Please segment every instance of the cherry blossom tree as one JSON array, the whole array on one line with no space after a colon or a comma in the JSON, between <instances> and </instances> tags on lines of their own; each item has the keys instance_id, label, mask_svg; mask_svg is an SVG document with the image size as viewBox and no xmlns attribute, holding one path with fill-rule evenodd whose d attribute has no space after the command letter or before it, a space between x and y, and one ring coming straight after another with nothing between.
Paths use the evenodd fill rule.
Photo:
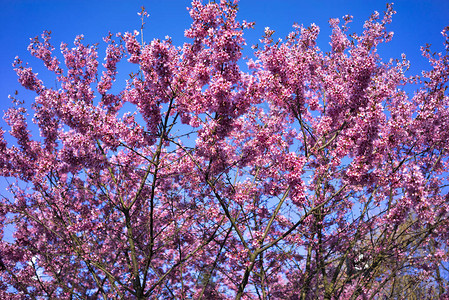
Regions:
<instances>
[{"instance_id":1,"label":"cherry blossom tree","mask_svg":"<svg viewBox=\"0 0 449 300\"><path fill-rule=\"evenodd\" d=\"M3 196L0 202L0 299L371 299L407 297L411 293L444 299L448 297L449 198L448 185L449 158L448 35L444 29L445 53L432 53L428 46L422 49L431 66L418 77L405 75L410 63L404 58L383 62L376 49L393 38L386 28L395 12L390 4L382 16L376 12L365 22L362 34L347 34L351 17L331 20L330 52L325 53L317 47L318 26L296 26L284 41L273 39L273 31L267 27L253 59L242 60L243 32L254 24L236 20L237 4L225 1L205 4L194 0L189 11L193 24L184 32L189 42L177 48L170 40L138 41L138 32L110 35L103 39L107 46L105 61L99 66L97 46L84 45L82 35L76 38L73 46L61 43L61 55L55 55L48 31L30 42L29 53L40 59L56 79L57 87L49 87L18 57L14 64L21 85L37 94L31 111L14 95L13 106L4 115L10 131L0 130L0 174L9 181L10 197ZM133 64L139 70L130 76L122 90L115 92L118 62ZM9 223L15 227L12 240L2 237ZM6 142L8 134L16 142Z\"/></svg>"}]
</instances>

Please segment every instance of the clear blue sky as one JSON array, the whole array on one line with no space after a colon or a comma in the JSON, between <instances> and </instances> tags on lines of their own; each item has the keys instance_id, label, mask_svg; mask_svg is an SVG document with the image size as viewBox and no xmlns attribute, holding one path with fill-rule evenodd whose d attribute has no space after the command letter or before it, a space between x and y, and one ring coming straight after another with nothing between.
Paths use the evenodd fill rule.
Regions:
<instances>
[{"instance_id":1,"label":"clear blue sky","mask_svg":"<svg viewBox=\"0 0 449 300\"><path fill-rule=\"evenodd\" d=\"M34 94L21 88L11 65L16 55L28 63L44 77L44 85L52 86L45 74L41 62L30 56L26 50L30 38L40 35L44 30L51 30L55 47L58 49L61 42L72 43L76 35L84 34L86 43L98 43L109 32L125 32L140 28L140 20L137 13L142 5L146 7L150 14L144 33L147 42L155 38L163 38L167 35L171 36L175 44L180 45L185 41L183 34L191 21L186 9L191 2L184 0L29 0L0 0L0 115L11 105L8 95L13 94L15 90L19 90L18 98L26 101L26 107L30 106L34 98ZM376 10L382 12L385 8L387 1L379 0L287 0L283 1L267 0L241 0L238 19L257 22L255 29L246 32L248 46L257 43L267 25L276 31L276 37L285 37L290 31L294 22L308 26L312 22L320 26L319 47L327 50L330 31L327 21L331 18L340 17L347 14L354 15L354 21L350 32L361 32L363 22ZM435 51L443 51L443 40L440 33L443 28L449 24L449 0L397 0L394 7L397 12L389 28L395 35L392 42L380 48L380 52L387 61L390 57L400 58L401 53L406 53L412 64L410 75L428 67L427 61L420 56L420 47L431 42ZM0 179L0 195L6 196L5 179ZM5 122L0 118L0 127L7 129ZM122 74L122 83L127 74ZM10 238L11 231L5 234ZM102 61L104 52L99 56Z\"/></svg>"},{"instance_id":2,"label":"clear blue sky","mask_svg":"<svg viewBox=\"0 0 449 300\"><path fill-rule=\"evenodd\" d=\"M42 64L36 59L31 57L26 50L30 38L41 34L43 30L52 30L53 42L58 50L61 41L72 43L76 34L84 34L86 43L98 43L109 32L125 32L140 28L140 20L137 14L143 4L151 15L147 22L144 34L147 41L170 35L176 44L181 45L185 40L182 33L191 24L186 8L191 2L183 0L79 0L75 1L63 0L0 0L0 111L2 112L11 105L7 96L19 89L19 98L30 104L35 96L20 87L11 65L16 54L43 75ZM374 10L383 11L387 1L377 0L287 0L283 1L263 0L241 0L238 19L257 22L255 29L247 32L247 41L249 45L256 43L262 34L264 27L269 26L276 31L276 36L282 38L286 36L294 22L307 25L313 22L320 26L321 32L318 42L321 49L327 49L330 31L327 22L329 18L340 17L347 14L355 16L350 32L360 32L363 23ZM397 0L394 7L397 12L389 29L395 32L394 40L379 50L384 58L399 58L401 53L406 53L412 64L410 75L428 67L426 61L420 57L419 47L431 42L434 50L441 51L443 40L440 33L443 28L449 24L449 0ZM0 127L6 129L4 121L0 119ZM43 78L47 87L51 84ZM100 52L100 61L103 58Z\"/></svg>"}]
</instances>

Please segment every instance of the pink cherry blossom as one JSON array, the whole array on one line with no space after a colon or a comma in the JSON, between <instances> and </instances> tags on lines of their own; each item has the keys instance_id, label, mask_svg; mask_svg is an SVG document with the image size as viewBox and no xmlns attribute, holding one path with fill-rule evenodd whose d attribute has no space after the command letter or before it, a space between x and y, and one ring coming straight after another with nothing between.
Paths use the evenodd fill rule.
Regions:
<instances>
[{"instance_id":1,"label":"pink cherry blossom","mask_svg":"<svg viewBox=\"0 0 449 300\"><path fill-rule=\"evenodd\" d=\"M243 60L244 32L255 24L237 19L237 1L194 1L188 11L193 22L184 34L189 41L177 47L171 39L146 41L137 32L105 36L106 52L103 63L98 62L98 47L84 44L82 35L76 37L73 45L60 44L62 59L58 59L48 31L32 40L28 50L51 71L60 87L47 87L30 67L17 57L13 65L21 85L37 94L31 109L13 96L13 106L4 113L9 130L0 129L0 175L8 179L10 196L0 199L0 299L402 299L420 294L433 299L448 298L449 199L448 188L449 154L448 35L444 29L445 52L433 54L428 46L421 49L431 66L419 76L405 75L410 63L406 58L384 61L377 52L378 46L391 40L394 34L387 29L395 12L391 4L383 14L376 12L365 22L362 33L348 35L350 16L331 20L330 52L325 53L316 45L320 27L296 25L285 40L274 40L274 29L266 28L252 59ZM121 87L118 78L119 62L133 64L138 70ZM3 238L6 226L14 226L13 239ZM142 27L148 13L141 8Z\"/></svg>"}]
</instances>

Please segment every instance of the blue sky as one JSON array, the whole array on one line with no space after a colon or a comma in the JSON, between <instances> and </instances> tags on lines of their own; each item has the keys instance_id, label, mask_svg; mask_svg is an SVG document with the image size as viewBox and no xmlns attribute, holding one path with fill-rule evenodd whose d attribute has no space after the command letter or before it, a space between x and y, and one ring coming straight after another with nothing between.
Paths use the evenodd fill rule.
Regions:
<instances>
[{"instance_id":1,"label":"blue sky","mask_svg":"<svg viewBox=\"0 0 449 300\"><path fill-rule=\"evenodd\" d=\"M25 61L44 77L44 84L51 86L39 60L30 56L26 49L31 38L41 34L43 30L51 30L53 42L57 49L62 40L70 45L77 34L84 34L86 43L102 43L102 38L109 32L125 32L140 28L140 20L137 13L142 5L146 7L150 15L144 31L145 40L150 41L154 38L162 38L168 35L172 37L175 44L180 45L186 40L182 35L191 22L186 8L191 2L184 0L89 0L70 1L66 0L0 0L0 111L2 112L10 106L9 94L14 94L15 89L19 91L18 98L30 105L35 96L20 87L11 65L16 55ZM361 32L363 23L375 9L381 13L385 8L387 1L377 0L287 0L283 1L263 0L241 0L238 19L257 22L255 29L246 32L248 49L246 53L250 53L249 46L257 42L266 26L276 30L276 37L285 37L295 22L306 25L314 22L322 29L317 44L324 50L328 49L330 31L327 20L349 14L354 16L354 21L349 32ZM443 28L449 24L449 0L400 0L395 3L394 7L397 12L389 29L395 32L393 41L379 49L381 54L387 61L390 57L400 58L401 53L406 53L412 64L410 75L429 67L425 59L420 56L420 46L430 43L435 51L443 51L443 40L440 33ZM4 121L0 119L0 127L6 129ZM99 60L103 59L104 52L99 54Z\"/></svg>"},{"instance_id":2,"label":"blue sky","mask_svg":"<svg viewBox=\"0 0 449 300\"><path fill-rule=\"evenodd\" d=\"M16 55L31 65L34 70L40 73L45 85L51 86L54 79L47 77L41 62L30 56L26 49L31 38L41 34L45 30L51 30L53 43L57 49L62 40L70 45L77 34L84 34L86 43L102 43L102 37L111 32L125 32L140 28L140 20L137 13L142 5L146 7L150 15L144 31L145 40L150 41L154 38L163 38L167 35L171 36L176 45L181 45L185 40L183 36L184 30L191 24L186 8L191 2L184 0L67 0L0 0L0 115L12 104L7 96L19 90L18 98L25 101L27 108L33 102L34 94L21 88L11 65ZM289 0L282 1L265 0L241 0L238 19L256 22L255 29L246 32L248 47L257 42L263 33L263 29L268 26L276 31L275 37L284 38L290 31L293 23L308 25L315 22L322 30L317 43L324 50L328 49L330 30L327 22L330 18L341 17L347 14L354 15L354 21L349 32L361 32L363 23L375 10L382 12L385 8L387 1L377 0ZM445 26L449 25L449 0L397 0L394 7L397 12L389 29L396 32L392 42L379 48L384 59L400 58L401 53L405 53L412 64L409 76L430 67L420 55L420 47L428 43L432 44L435 51L443 51L443 40L440 33ZM0 195L5 195L5 179L0 179ZM117 85L123 85L127 73L122 73ZM5 122L0 118L0 127L7 129ZM98 58L102 61L104 52L104 46Z\"/></svg>"}]
</instances>

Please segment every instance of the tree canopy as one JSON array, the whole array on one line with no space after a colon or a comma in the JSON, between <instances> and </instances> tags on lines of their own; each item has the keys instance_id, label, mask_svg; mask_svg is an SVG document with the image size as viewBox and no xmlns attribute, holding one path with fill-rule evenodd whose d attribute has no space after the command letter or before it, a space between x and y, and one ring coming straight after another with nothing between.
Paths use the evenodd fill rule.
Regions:
<instances>
[{"instance_id":1,"label":"tree canopy","mask_svg":"<svg viewBox=\"0 0 449 300\"><path fill-rule=\"evenodd\" d=\"M432 53L429 46L421 51L432 67L418 76L405 75L410 63L405 58L383 61L376 49L393 38L387 27L395 12L390 4L382 15L375 11L360 34L348 34L351 17L332 19L331 51L323 53L315 43L320 30L314 23L308 27L298 25L284 40L275 40L269 27L254 50L254 58L242 59L242 51L246 44L242 33L254 24L236 19L237 3L225 1L204 4L194 0L189 11L193 24L184 32L189 41L178 48L168 36L165 40L139 41L138 32L105 36L107 47L104 63L99 63L97 45L84 45L82 35L76 38L73 46L61 43L61 55L55 55L49 31L32 40L28 50L54 74L57 86L46 85L19 57L13 63L22 87L37 93L31 111L33 125L26 121L30 110L16 97L4 116L10 131L0 130L0 175L8 179L11 196L0 199L0 299L361 299L448 298L449 196L448 192L449 110L448 84L449 44L447 29L443 30L445 53ZM137 66L120 92L115 92L119 61ZM12 241L3 237L5 227L11 224L15 227ZM39 135L33 135L30 126L39 127ZM16 139L7 143L5 133Z\"/></svg>"}]
</instances>

